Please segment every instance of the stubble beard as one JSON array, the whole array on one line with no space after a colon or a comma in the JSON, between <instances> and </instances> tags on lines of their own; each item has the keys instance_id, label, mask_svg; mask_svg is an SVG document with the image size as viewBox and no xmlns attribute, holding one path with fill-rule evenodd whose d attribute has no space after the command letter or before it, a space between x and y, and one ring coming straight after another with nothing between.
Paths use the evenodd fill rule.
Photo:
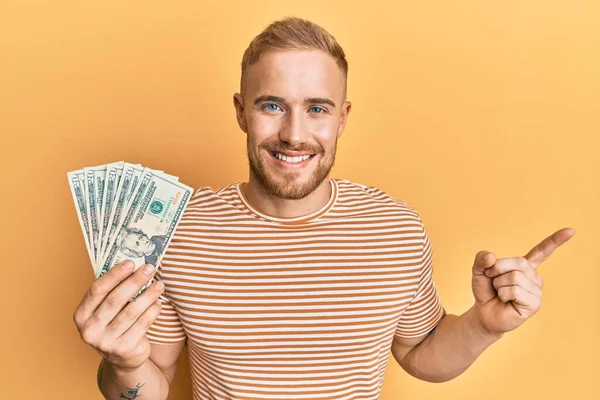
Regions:
<instances>
[{"instance_id":1,"label":"stubble beard","mask_svg":"<svg viewBox=\"0 0 600 400\"><path fill-rule=\"evenodd\" d=\"M328 176L335 162L335 157L337 142L337 138L332 152L328 158L323 157L324 152L318 153L319 157L319 162L315 170L306 182L298 182L299 172L277 174L283 178L278 180L265 166L263 161L259 156L257 160L251 153L249 138L247 140L247 155L251 172L256 179L261 191L266 195L289 200L298 200L303 198L315 191Z\"/></svg>"}]
</instances>

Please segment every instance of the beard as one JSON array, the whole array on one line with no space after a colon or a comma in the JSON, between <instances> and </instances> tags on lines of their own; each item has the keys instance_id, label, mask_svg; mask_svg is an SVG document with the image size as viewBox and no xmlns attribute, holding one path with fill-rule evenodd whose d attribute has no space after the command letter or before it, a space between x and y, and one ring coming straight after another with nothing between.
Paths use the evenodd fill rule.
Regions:
<instances>
[{"instance_id":1,"label":"beard","mask_svg":"<svg viewBox=\"0 0 600 400\"><path fill-rule=\"evenodd\" d=\"M286 143L278 140L264 143L259 146L259 155L262 148L269 152L274 151L295 151L308 152L312 154L320 155L316 168L307 181L301 182L298 180L299 172L292 172L280 174L281 178L276 177L265 165L264 161L260 156L256 157L252 154L250 141L248 134L247 139L247 154L251 172L258 182L261 191L267 195L290 200L299 200L309 195L318 188L328 175L335 162L335 157L337 142L337 138L331 154L327 157L324 156L325 152L322 146L301 146L297 148L293 148Z\"/></svg>"}]
</instances>

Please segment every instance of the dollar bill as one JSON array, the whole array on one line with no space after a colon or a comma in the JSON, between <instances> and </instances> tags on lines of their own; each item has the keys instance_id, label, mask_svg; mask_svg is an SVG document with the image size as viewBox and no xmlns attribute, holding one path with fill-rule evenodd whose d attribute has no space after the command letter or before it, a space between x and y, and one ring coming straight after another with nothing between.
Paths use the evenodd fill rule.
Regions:
<instances>
[{"instance_id":1,"label":"dollar bill","mask_svg":"<svg viewBox=\"0 0 600 400\"><path fill-rule=\"evenodd\" d=\"M104 245L104 239L107 233L107 229L109 225L110 215L113 206L124 165L124 161L119 162L113 163L106 165L106 171L103 194L102 201L102 205L100 209L99 222L99 237L98 254L96 254L96 265L101 262L101 256Z\"/></svg>"},{"instance_id":2,"label":"dollar bill","mask_svg":"<svg viewBox=\"0 0 600 400\"><path fill-rule=\"evenodd\" d=\"M108 245L114 238L117 233L117 229L121 224L124 212L131 201L133 193L137 188L139 184L139 180L144 170L143 166L126 163L124 163L123 169L113 204L111 208L107 228L107 233L103 239L101 246L101 254L95 268L95 272L97 277L106 256Z\"/></svg>"},{"instance_id":3,"label":"dollar bill","mask_svg":"<svg viewBox=\"0 0 600 400\"><path fill-rule=\"evenodd\" d=\"M121 161L99 166L89 167L67 173L72 196L86 247L97 279L118 263L126 259L132 259L135 264L135 269L144 264L149 263L158 267L192 193L191 188L179 182L179 177L159 171L146 168L139 164L132 164ZM148 283L132 298L134 299L146 289Z\"/></svg>"},{"instance_id":4,"label":"dollar bill","mask_svg":"<svg viewBox=\"0 0 600 400\"><path fill-rule=\"evenodd\" d=\"M175 182L179 181L179 177L162 172L163 175L169 179L175 181Z\"/></svg>"},{"instance_id":5,"label":"dollar bill","mask_svg":"<svg viewBox=\"0 0 600 400\"><path fill-rule=\"evenodd\" d=\"M135 270L144 264L159 265L166 249L189 201L192 192L192 188L147 168L142 175L137 189L127 209L116 236L110 242L104 263L98 273L97 278L101 276L116 264L128 259L134 261ZM148 287L144 286L136 296L142 293Z\"/></svg>"},{"instance_id":6,"label":"dollar bill","mask_svg":"<svg viewBox=\"0 0 600 400\"><path fill-rule=\"evenodd\" d=\"M94 259L90 249L89 234L90 236L89 222L86 203L85 180L83 169L79 170L73 171L67 173L69 183L77 215L84 238L84 240L92 265L94 265Z\"/></svg>"},{"instance_id":7,"label":"dollar bill","mask_svg":"<svg viewBox=\"0 0 600 400\"><path fill-rule=\"evenodd\" d=\"M97 265L95 261L98 253L99 235L99 220L98 216L99 210L99 197L104 186L104 179L106 168L105 164L101 166L89 167L84 168L83 171L85 177L86 203L88 214L90 249L92 253L93 265ZM98 189L101 185L102 189Z\"/></svg>"}]
</instances>

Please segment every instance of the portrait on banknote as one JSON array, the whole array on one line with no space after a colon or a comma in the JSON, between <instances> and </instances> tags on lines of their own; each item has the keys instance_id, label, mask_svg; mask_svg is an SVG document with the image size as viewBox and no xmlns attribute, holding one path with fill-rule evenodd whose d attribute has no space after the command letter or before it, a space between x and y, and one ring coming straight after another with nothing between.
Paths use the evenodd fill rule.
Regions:
<instances>
[{"instance_id":1,"label":"portrait on banknote","mask_svg":"<svg viewBox=\"0 0 600 400\"><path fill-rule=\"evenodd\" d=\"M117 245L119 249L124 255L135 258L139 258L144 257L144 263L155 265L158 258L164 249L167 236L165 235L160 235L148 236L143 230L136 228L124 228L119 234L117 238Z\"/></svg>"}]
</instances>

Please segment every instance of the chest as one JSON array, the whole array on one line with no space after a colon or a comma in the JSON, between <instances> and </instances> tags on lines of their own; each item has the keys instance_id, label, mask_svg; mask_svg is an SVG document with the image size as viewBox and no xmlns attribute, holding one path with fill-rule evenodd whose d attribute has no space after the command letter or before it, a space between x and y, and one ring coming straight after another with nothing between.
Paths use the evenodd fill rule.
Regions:
<instances>
[{"instance_id":1,"label":"chest","mask_svg":"<svg viewBox=\"0 0 600 400\"><path fill-rule=\"evenodd\" d=\"M414 294L419 280L420 262L416 247L397 238L386 240L367 240L337 233L336 229L320 235L305 235L294 232L236 237L232 234L213 236L203 234L198 240L177 240L163 261L163 275L172 299L189 338L206 351L245 351L255 355L265 351L321 347L329 351L363 347L378 337L385 344L390 337L402 312Z\"/></svg>"}]
</instances>

